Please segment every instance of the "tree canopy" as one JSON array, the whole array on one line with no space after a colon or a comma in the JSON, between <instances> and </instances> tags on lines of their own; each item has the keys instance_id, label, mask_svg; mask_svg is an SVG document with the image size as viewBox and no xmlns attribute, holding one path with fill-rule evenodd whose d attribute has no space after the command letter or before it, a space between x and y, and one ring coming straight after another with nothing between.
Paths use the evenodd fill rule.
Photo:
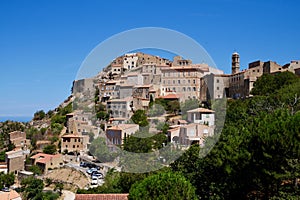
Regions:
<instances>
[{"instance_id":1,"label":"tree canopy","mask_svg":"<svg viewBox=\"0 0 300 200\"><path fill-rule=\"evenodd\" d=\"M105 138L99 137L95 139L94 139L91 144L89 149L90 153L96 157L97 157L98 160L102 162L109 162L113 161L116 157L118 155L114 152L111 152L106 144L106 142Z\"/></svg>"},{"instance_id":2,"label":"tree canopy","mask_svg":"<svg viewBox=\"0 0 300 200\"><path fill-rule=\"evenodd\" d=\"M131 188L129 192L129 200L138 200L142 199L147 200L154 200L158 199L171 200L180 200L185 199L189 200L193 199L197 199L194 186L183 176L179 174L171 172L164 172L166 173L161 173L150 176L141 181L134 184Z\"/></svg>"},{"instance_id":3,"label":"tree canopy","mask_svg":"<svg viewBox=\"0 0 300 200\"><path fill-rule=\"evenodd\" d=\"M44 147L43 152L43 153L48 154L55 154L57 152L57 148L56 145L51 144L53 145L48 145Z\"/></svg>"},{"instance_id":4,"label":"tree canopy","mask_svg":"<svg viewBox=\"0 0 300 200\"><path fill-rule=\"evenodd\" d=\"M142 127L145 127L149 125L149 121L148 123L146 112L143 110L139 110L135 111L131 118L131 119L133 122L133 123L137 124Z\"/></svg>"}]
</instances>

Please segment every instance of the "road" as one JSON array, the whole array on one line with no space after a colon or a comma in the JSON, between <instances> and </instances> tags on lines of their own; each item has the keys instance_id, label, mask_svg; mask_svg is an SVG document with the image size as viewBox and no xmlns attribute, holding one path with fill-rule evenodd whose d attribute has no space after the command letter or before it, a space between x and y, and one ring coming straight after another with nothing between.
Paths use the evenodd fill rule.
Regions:
<instances>
[{"instance_id":1,"label":"road","mask_svg":"<svg viewBox=\"0 0 300 200\"><path fill-rule=\"evenodd\" d=\"M75 198L75 193L72 192L67 190L62 190L63 196L64 196L64 200L74 200Z\"/></svg>"}]
</instances>

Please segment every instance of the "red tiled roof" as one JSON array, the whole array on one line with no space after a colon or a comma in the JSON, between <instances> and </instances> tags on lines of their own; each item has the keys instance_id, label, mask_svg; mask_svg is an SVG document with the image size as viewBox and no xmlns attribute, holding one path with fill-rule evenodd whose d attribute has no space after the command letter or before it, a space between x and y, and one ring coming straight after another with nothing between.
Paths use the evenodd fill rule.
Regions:
<instances>
[{"instance_id":1,"label":"red tiled roof","mask_svg":"<svg viewBox=\"0 0 300 200\"><path fill-rule=\"evenodd\" d=\"M18 198L20 198L20 194L18 193L14 190L10 190L9 192L0 192L0 199L11 200Z\"/></svg>"},{"instance_id":2,"label":"red tiled roof","mask_svg":"<svg viewBox=\"0 0 300 200\"><path fill-rule=\"evenodd\" d=\"M167 99L179 99L180 97L180 95L176 94L168 94L168 95L160 97L160 98Z\"/></svg>"},{"instance_id":3,"label":"red tiled roof","mask_svg":"<svg viewBox=\"0 0 300 200\"><path fill-rule=\"evenodd\" d=\"M118 124L120 125L109 127L111 128L107 128L107 130L122 130L135 127L139 127L138 126L137 124Z\"/></svg>"},{"instance_id":4,"label":"red tiled roof","mask_svg":"<svg viewBox=\"0 0 300 200\"><path fill-rule=\"evenodd\" d=\"M76 194L75 199L76 200L128 200L128 194Z\"/></svg>"},{"instance_id":5,"label":"red tiled roof","mask_svg":"<svg viewBox=\"0 0 300 200\"><path fill-rule=\"evenodd\" d=\"M138 88L149 88L153 85L151 84L147 84L149 85L136 85L133 87Z\"/></svg>"},{"instance_id":6,"label":"red tiled roof","mask_svg":"<svg viewBox=\"0 0 300 200\"><path fill-rule=\"evenodd\" d=\"M191 112L208 113L214 113L214 111L209 109L203 108L198 108L191 110L187 111L188 113Z\"/></svg>"},{"instance_id":7,"label":"red tiled roof","mask_svg":"<svg viewBox=\"0 0 300 200\"><path fill-rule=\"evenodd\" d=\"M82 136L71 134L67 135L63 135L62 138L81 138L84 136Z\"/></svg>"},{"instance_id":8,"label":"red tiled roof","mask_svg":"<svg viewBox=\"0 0 300 200\"><path fill-rule=\"evenodd\" d=\"M38 159L37 162L41 163L45 163L49 162L52 158L60 157L63 155L59 154L52 155L50 154L39 153L31 157L31 159Z\"/></svg>"}]
</instances>

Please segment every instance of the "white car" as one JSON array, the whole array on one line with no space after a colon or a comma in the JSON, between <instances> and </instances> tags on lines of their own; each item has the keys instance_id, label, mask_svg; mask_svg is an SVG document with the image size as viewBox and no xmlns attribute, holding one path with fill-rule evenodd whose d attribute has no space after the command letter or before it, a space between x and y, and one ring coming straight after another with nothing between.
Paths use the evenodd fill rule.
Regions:
<instances>
[{"instance_id":1,"label":"white car","mask_svg":"<svg viewBox=\"0 0 300 200\"><path fill-rule=\"evenodd\" d=\"M95 170L96 171L98 170L95 168L90 168L92 169L87 169L86 171L88 174L92 174Z\"/></svg>"},{"instance_id":2,"label":"white car","mask_svg":"<svg viewBox=\"0 0 300 200\"><path fill-rule=\"evenodd\" d=\"M93 185L97 185L98 183L98 177L94 176L92 176L92 179L91 184Z\"/></svg>"}]
</instances>

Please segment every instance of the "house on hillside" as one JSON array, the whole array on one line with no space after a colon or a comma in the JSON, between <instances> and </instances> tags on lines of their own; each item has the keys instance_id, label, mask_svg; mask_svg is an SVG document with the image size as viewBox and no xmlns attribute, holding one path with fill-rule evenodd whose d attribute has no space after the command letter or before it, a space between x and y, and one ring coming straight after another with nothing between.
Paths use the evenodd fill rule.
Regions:
<instances>
[{"instance_id":1,"label":"house on hillside","mask_svg":"<svg viewBox=\"0 0 300 200\"><path fill-rule=\"evenodd\" d=\"M23 150L18 149L20 150L16 150L10 151L5 153L7 166L7 172L9 173L13 173L17 174L18 172L19 171L24 170L25 158L26 160L26 155Z\"/></svg>"},{"instance_id":2,"label":"house on hillside","mask_svg":"<svg viewBox=\"0 0 300 200\"><path fill-rule=\"evenodd\" d=\"M10 143L14 144L15 148L20 149L27 149L30 144L30 140L26 139L26 133L21 131L14 131L10 133L9 132L9 137Z\"/></svg>"},{"instance_id":3,"label":"house on hillside","mask_svg":"<svg viewBox=\"0 0 300 200\"><path fill-rule=\"evenodd\" d=\"M61 152L66 152L64 151L71 152L76 152L78 153L82 151L86 151L88 150L88 146L87 145L89 141L89 136L85 136L73 134L69 134L67 135L63 135L61 141Z\"/></svg>"},{"instance_id":4,"label":"house on hillside","mask_svg":"<svg viewBox=\"0 0 300 200\"><path fill-rule=\"evenodd\" d=\"M53 155L49 154L39 153L35 155L31 157L30 157L32 161L32 164L38 166L41 170L43 173L47 173L48 169L58 168L59 167L63 166L63 159L62 154L57 154Z\"/></svg>"},{"instance_id":5,"label":"house on hillside","mask_svg":"<svg viewBox=\"0 0 300 200\"><path fill-rule=\"evenodd\" d=\"M173 143L178 143L179 141L180 126L178 126L173 128L172 128L167 131L168 141L172 142Z\"/></svg>"},{"instance_id":6,"label":"house on hillside","mask_svg":"<svg viewBox=\"0 0 300 200\"><path fill-rule=\"evenodd\" d=\"M107 101L106 109L109 110L110 110L111 115L111 118L128 118L128 119L133 115L131 106L132 98L133 97L127 97L123 99L114 99Z\"/></svg>"},{"instance_id":7,"label":"house on hillside","mask_svg":"<svg viewBox=\"0 0 300 200\"><path fill-rule=\"evenodd\" d=\"M205 124L209 126L213 126L215 123L215 115L214 111L209 109L203 108L198 108L191 110L187 111L187 120L190 124L191 123Z\"/></svg>"},{"instance_id":8,"label":"house on hillside","mask_svg":"<svg viewBox=\"0 0 300 200\"><path fill-rule=\"evenodd\" d=\"M183 145L187 145L188 146L194 143L201 145L203 145L204 141L205 138L213 135L214 131L214 129L213 128L206 125L193 123L191 124L185 125L180 127L179 138L179 143Z\"/></svg>"},{"instance_id":9,"label":"house on hillside","mask_svg":"<svg viewBox=\"0 0 300 200\"><path fill-rule=\"evenodd\" d=\"M125 138L128 136L133 134L139 130L139 125L135 124L119 124L119 125L111 127L106 129L106 133L107 141L109 146L113 147L113 145L122 145L123 143L124 138Z\"/></svg>"}]
</instances>

